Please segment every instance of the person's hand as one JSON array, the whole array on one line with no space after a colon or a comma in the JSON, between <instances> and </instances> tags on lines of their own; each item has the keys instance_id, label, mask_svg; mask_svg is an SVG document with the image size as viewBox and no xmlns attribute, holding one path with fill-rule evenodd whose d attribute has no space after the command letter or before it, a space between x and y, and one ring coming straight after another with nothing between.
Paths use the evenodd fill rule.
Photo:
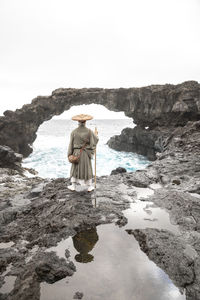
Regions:
<instances>
[{"instance_id":1,"label":"person's hand","mask_svg":"<svg viewBox=\"0 0 200 300\"><path fill-rule=\"evenodd\" d=\"M98 135L97 127L95 127L94 135L95 134L97 137Z\"/></svg>"}]
</instances>

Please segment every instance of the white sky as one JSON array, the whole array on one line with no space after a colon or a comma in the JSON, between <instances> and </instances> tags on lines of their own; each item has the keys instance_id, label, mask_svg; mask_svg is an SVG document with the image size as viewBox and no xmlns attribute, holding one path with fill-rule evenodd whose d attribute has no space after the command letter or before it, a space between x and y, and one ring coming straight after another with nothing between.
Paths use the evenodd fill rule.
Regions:
<instances>
[{"instance_id":1,"label":"white sky","mask_svg":"<svg viewBox=\"0 0 200 300\"><path fill-rule=\"evenodd\" d=\"M98 87L112 88L127 87L137 87L151 84L180 83L186 80L195 80L200 81L200 0L0 0L0 115L7 109L14 109L19 108L26 103L30 103L32 99L39 95L49 95L55 89L61 87L69 88Z\"/></svg>"},{"instance_id":2,"label":"white sky","mask_svg":"<svg viewBox=\"0 0 200 300\"><path fill-rule=\"evenodd\" d=\"M91 104L87 105L80 105L71 107L70 109L64 112L60 115L58 116L54 116L53 119L71 119L72 117L73 116L79 114L89 114L93 116L95 120L96 119L129 119L129 118L125 116L124 112L116 112L108 110L107 108L101 105L95 104Z\"/></svg>"}]
</instances>

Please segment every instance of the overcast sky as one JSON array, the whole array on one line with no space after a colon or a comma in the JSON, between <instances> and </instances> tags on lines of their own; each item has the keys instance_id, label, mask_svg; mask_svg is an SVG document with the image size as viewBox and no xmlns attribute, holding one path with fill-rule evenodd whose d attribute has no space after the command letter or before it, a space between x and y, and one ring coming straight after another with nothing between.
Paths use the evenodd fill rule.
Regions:
<instances>
[{"instance_id":1,"label":"overcast sky","mask_svg":"<svg viewBox=\"0 0 200 300\"><path fill-rule=\"evenodd\" d=\"M127 87L138 87L151 84L180 83L187 80L195 80L200 81L200 0L69 0L0 0L0 115L4 110L20 108L24 103L30 103L32 99L39 95L49 95L55 89L61 87L69 88L98 87L112 88Z\"/></svg>"}]
</instances>

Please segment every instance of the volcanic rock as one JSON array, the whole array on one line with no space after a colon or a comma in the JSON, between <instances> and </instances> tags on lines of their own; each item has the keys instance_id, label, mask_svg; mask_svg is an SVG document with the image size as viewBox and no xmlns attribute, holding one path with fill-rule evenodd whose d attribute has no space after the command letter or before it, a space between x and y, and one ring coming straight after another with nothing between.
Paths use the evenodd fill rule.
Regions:
<instances>
[{"instance_id":1,"label":"volcanic rock","mask_svg":"<svg viewBox=\"0 0 200 300\"><path fill-rule=\"evenodd\" d=\"M120 167L116 168L116 169L111 171L111 175L114 175L127 172L127 170L125 168Z\"/></svg>"},{"instance_id":2,"label":"volcanic rock","mask_svg":"<svg viewBox=\"0 0 200 300\"><path fill-rule=\"evenodd\" d=\"M67 276L72 276L76 268L72 262L68 263L66 261L63 257L59 259L55 253L53 252L49 252L51 253L46 253L45 258L42 257L42 261L38 261L35 270L37 274L39 281L45 281L49 283L53 283Z\"/></svg>"},{"instance_id":3,"label":"volcanic rock","mask_svg":"<svg viewBox=\"0 0 200 300\"><path fill-rule=\"evenodd\" d=\"M18 109L14 112L10 111L6 111L0 119L0 145L6 145L10 147L15 151L26 157L32 152L31 146L36 138L36 133L40 125L45 121L51 119L54 115L58 115L69 109L73 106L77 105L94 103L103 105L110 110L115 111L124 111L125 115L133 119L135 123L143 128L148 125L151 130L157 126L171 126L184 125L189 121L195 121L199 119L200 115L200 84L195 81L189 81L176 85L169 84L163 85L153 85L141 88L115 89L91 88L76 89L68 88L61 88L53 91L51 96L39 96L32 100L31 104L23 105L21 109Z\"/></svg>"},{"instance_id":4,"label":"volcanic rock","mask_svg":"<svg viewBox=\"0 0 200 300\"><path fill-rule=\"evenodd\" d=\"M39 177L28 178L20 173L17 169L0 167L0 213L1 243L14 242L12 246L6 249L0 249L0 287L4 283L5 277L4 270L10 266L10 275L17 276L13 290L8 295L0 294L1 299L15 300L22 299L39 300L40 294L40 281L52 282L69 275L76 270L69 260L70 254L67 250L61 260L55 253L47 254L50 247L55 247L62 240L74 236L84 230L89 230L101 224L114 223L122 229L127 220L122 212L137 199L135 190L130 192L133 188L149 189L158 186L153 195L141 201L150 201L169 212L171 222L179 226L180 231L177 235L165 230L151 229L134 229L130 228L129 233L134 235L143 251L147 254L149 258L165 271L178 287L186 288L186 300L200 300L200 171L200 127L199 114L200 110L199 83L191 81L178 85L151 86L139 89L59 89L53 92L50 97L38 97L29 104L14 112L6 110L5 116L0 118L0 142L3 146L3 153L11 153L4 145L9 146L14 150L26 156L32 151L31 145L36 137L36 132L40 124L74 105L94 103L101 104L114 111L124 111L127 116L132 117L138 126L133 129L126 129L122 135L125 144L130 138L131 151L141 151L145 155L156 159L142 171L119 173L114 176L108 176L98 177L96 193L90 194L86 191L72 192L66 188L70 180L65 178L51 179L43 179ZM18 161L12 151L8 160L16 165ZM12 128L15 128L16 139Z\"/></svg>"},{"instance_id":5,"label":"volcanic rock","mask_svg":"<svg viewBox=\"0 0 200 300\"><path fill-rule=\"evenodd\" d=\"M150 160L156 160L156 152L162 152L165 150L165 146L163 141L166 136L167 138L169 130L167 128L164 133L164 129L151 130L143 128L141 126L137 126L133 128L127 128L123 129L120 135L116 135L110 138L108 142L107 141L108 146L116 150L121 151L132 152L140 154L147 157Z\"/></svg>"},{"instance_id":6,"label":"volcanic rock","mask_svg":"<svg viewBox=\"0 0 200 300\"><path fill-rule=\"evenodd\" d=\"M2 147L0 144L0 167L3 168L9 168L19 170L21 170L21 166L20 164L22 160L23 156L23 155L20 154L15 152L9 147L4 145Z\"/></svg>"}]
</instances>

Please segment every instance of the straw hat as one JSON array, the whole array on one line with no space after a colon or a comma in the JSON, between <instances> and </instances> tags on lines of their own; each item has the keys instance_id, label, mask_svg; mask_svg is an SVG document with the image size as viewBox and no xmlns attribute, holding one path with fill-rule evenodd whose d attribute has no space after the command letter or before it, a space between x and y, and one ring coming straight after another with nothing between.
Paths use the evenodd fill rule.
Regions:
<instances>
[{"instance_id":1,"label":"straw hat","mask_svg":"<svg viewBox=\"0 0 200 300\"><path fill-rule=\"evenodd\" d=\"M80 114L75 116L74 117L73 115L72 120L77 121L85 121L93 119L94 118L90 115L84 114Z\"/></svg>"}]
</instances>

